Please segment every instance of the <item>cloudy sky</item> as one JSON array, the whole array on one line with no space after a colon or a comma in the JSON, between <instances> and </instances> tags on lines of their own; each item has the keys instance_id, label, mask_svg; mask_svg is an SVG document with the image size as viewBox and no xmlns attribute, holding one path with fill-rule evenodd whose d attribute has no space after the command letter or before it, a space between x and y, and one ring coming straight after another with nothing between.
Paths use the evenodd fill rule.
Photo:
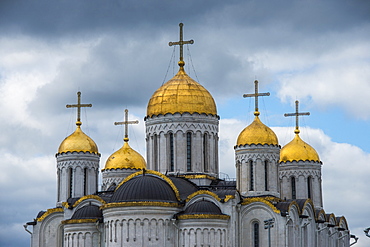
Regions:
<instances>
[{"instance_id":1,"label":"cloudy sky","mask_svg":"<svg viewBox=\"0 0 370 247\"><path fill-rule=\"evenodd\" d=\"M323 164L324 210L338 216L345 215L352 233L360 237L358 247L370 246L370 239L363 234L363 229L370 226L370 200L368 194L370 171L370 102L370 3L365 0L347 0L251 1L231 0L227 1L171 0L154 1L48 0L31 1L1 0L0 8L0 129L1 172L0 177L1 196L0 203L0 246L29 246L30 235L23 230L23 223L33 220L39 211L55 207L56 199L56 167L55 154L61 141L75 130L76 111L64 108L66 104L75 103L77 90L82 91L82 103L93 103L93 108L82 110L83 130L95 140L102 155L101 169L109 155L122 145L122 127L113 126L114 121L122 121L125 107L130 110L130 118L139 120L140 124L130 129L130 145L145 156L144 118L148 101L154 91L177 72L178 48L168 47L168 41L178 41L179 23L184 22L184 39L194 39L194 44L183 48L187 73L207 88L215 99L220 117L220 153L221 171L235 178L233 147L239 132L253 120L254 100L243 99L242 93L252 93L255 79L260 80L260 92L270 92L271 96L260 99L261 120L277 133L282 146L293 138L294 118L284 118L283 113L294 111L294 100L300 100L300 110L311 112L311 116L301 118L301 137L318 151Z\"/></svg>"}]
</instances>

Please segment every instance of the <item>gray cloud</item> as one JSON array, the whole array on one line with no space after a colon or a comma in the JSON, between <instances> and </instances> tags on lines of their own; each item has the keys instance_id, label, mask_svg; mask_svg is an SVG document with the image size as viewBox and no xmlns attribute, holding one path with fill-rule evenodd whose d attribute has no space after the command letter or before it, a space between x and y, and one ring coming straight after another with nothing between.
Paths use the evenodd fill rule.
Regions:
<instances>
[{"instance_id":1,"label":"gray cloud","mask_svg":"<svg viewBox=\"0 0 370 247\"><path fill-rule=\"evenodd\" d=\"M350 112L351 116L370 116L370 111L366 103L369 96L368 83L370 79L369 68L370 4L365 0L343 1L195 1L151 1L147 2L129 1L15 1L5 0L0 3L0 105L1 110L0 127L3 131L0 137L0 149L4 157L0 164L4 171L0 176L0 185L4 191L10 191L0 201L0 216L7 221L0 227L7 230L0 234L0 246L27 246L30 237L22 228L22 224L36 216L37 212L55 206L55 163L54 156L61 141L75 129L76 112L64 106L76 102L76 91L82 90L82 101L94 104L92 109L83 110L83 130L95 140L102 154L101 167L105 164L105 159L122 145L122 130L112 124L123 117L123 109L128 107L133 118L140 120L140 125L130 128L130 145L145 156L144 129L143 119L150 96L163 82L170 79L177 70L178 48L176 48L174 60L168 65L173 49L168 46L168 42L178 40L178 22L185 22L184 39L194 39L195 43L189 47L192 57L185 56L187 74L199 80L213 95L218 105L253 90L253 79L259 79L262 86L282 100L291 101L298 96L312 105L319 112L321 105L335 105ZM330 150L325 150L325 145L334 146L336 152L346 154L347 145L339 145L326 139L323 133L319 133L318 138L324 136L322 143L313 137L311 145L326 153L328 194L339 192L335 188L343 177L344 163ZM230 126L222 125L220 133L221 170L234 176L233 147L238 130L234 126L244 127L238 120L226 119ZM328 199L329 210L347 215L352 219L348 224L359 232L364 223L358 214L347 213L349 209L332 197ZM361 160L366 160L368 153L357 152ZM241 105L233 105L231 111L239 110ZM13 238L15 232L19 235L18 239ZM351 80L357 81L355 89ZM347 163L350 156L343 156ZM281 112L272 112L273 117ZM323 89L318 94L317 88Z\"/></svg>"}]
</instances>

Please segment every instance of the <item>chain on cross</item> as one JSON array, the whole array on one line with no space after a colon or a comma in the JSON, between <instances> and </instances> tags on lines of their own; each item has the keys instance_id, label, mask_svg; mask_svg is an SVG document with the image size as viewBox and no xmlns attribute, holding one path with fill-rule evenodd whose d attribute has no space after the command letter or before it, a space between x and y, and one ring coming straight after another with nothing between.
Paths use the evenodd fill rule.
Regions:
<instances>
[{"instance_id":1,"label":"chain on cross","mask_svg":"<svg viewBox=\"0 0 370 247\"><path fill-rule=\"evenodd\" d=\"M169 46L178 45L180 46L180 59L179 66L182 67L186 64L185 63L183 60L183 45L186 44L193 44L194 42L194 40L184 41L183 38L183 23L181 23L179 24L180 30L180 40L177 42L169 42Z\"/></svg>"},{"instance_id":2,"label":"chain on cross","mask_svg":"<svg viewBox=\"0 0 370 247\"><path fill-rule=\"evenodd\" d=\"M284 116L286 117L291 116L295 116L296 118L296 128L294 132L295 134L299 134L300 133L299 126L299 122L298 124L299 118L299 116L310 115L310 113L308 112L299 113L298 109L299 103L299 102L297 99L295 102L296 108L296 112L294 113L285 113Z\"/></svg>"},{"instance_id":3,"label":"chain on cross","mask_svg":"<svg viewBox=\"0 0 370 247\"><path fill-rule=\"evenodd\" d=\"M254 114L255 116L259 116L260 112L259 114L258 105L258 97L263 96L269 96L270 94L269 92L265 93L259 93L258 90L258 80L256 80L254 81L255 85L255 93L253 94L244 94L243 96L244 98L249 97L255 97L255 110Z\"/></svg>"},{"instance_id":4,"label":"chain on cross","mask_svg":"<svg viewBox=\"0 0 370 247\"><path fill-rule=\"evenodd\" d=\"M81 92L77 92L77 96L78 100L77 104L68 105L67 103L66 107L69 108L75 108L76 106L77 110L77 120L76 125L79 126L82 124L80 120L81 114L81 107L92 107L92 104L81 104Z\"/></svg>"},{"instance_id":5,"label":"chain on cross","mask_svg":"<svg viewBox=\"0 0 370 247\"><path fill-rule=\"evenodd\" d=\"M114 125L125 125L125 134L124 141L127 142L129 141L128 134L128 125L131 124L138 124L139 122L138 120L132 121L128 121L128 109L125 109L125 117L123 122L115 122Z\"/></svg>"}]
</instances>

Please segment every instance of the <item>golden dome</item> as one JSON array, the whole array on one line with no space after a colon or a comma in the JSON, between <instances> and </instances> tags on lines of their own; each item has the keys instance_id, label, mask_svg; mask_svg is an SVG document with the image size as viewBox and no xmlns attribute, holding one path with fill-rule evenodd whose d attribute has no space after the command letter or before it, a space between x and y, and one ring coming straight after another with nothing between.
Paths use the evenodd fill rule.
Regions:
<instances>
[{"instance_id":1,"label":"golden dome","mask_svg":"<svg viewBox=\"0 0 370 247\"><path fill-rule=\"evenodd\" d=\"M111 155L107 160L107 161L103 170L112 169L145 169L146 167L146 163L144 158L137 152L130 147L128 143L128 138L125 138L125 142L123 146L118 150Z\"/></svg>"},{"instance_id":2,"label":"golden dome","mask_svg":"<svg viewBox=\"0 0 370 247\"><path fill-rule=\"evenodd\" d=\"M239 135L237 141L237 146L243 145L260 144L265 145L263 144L272 145L278 145L278 139L275 133L267 126L262 123L259 118L257 114L253 122L242 131Z\"/></svg>"},{"instance_id":3,"label":"golden dome","mask_svg":"<svg viewBox=\"0 0 370 247\"><path fill-rule=\"evenodd\" d=\"M203 114L201 113L216 115L217 113L216 105L212 96L205 88L187 75L183 67L184 62L180 63L179 61L180 68L177 74L171 79L159 88L153 95L149 101L147 108L147 116L150 117L156 115L171 113L170 114L187 112L191 114L196 113Z\"/></svg>"},{"instance_id":4,"label":"golden dome","mask_svg":"<svg viewBox=\"0 0 370 247\"><path fill-rule=\"evenodd\" d=\"M70 136L66 137L60 145L58 151L58 153L74 152L86 152L98 154L98 148L95 142L81 130L79 122L78 121L77 126L77 127L74 133L73 132Z\"/></svg>"},{"instance_id":5,"label":"golden dome","mask_svg":"<svg viewBox=\"0 0 370 247\"><path fill-rule=\"evenodd\" d=\"M315 149L301 139L298 133L296 132L294 139L283 147L280 152L280 162L284 162L301 161L299 160L306 161L311 161L320 162L319 156Z\"/></svg>"}]
</instances>

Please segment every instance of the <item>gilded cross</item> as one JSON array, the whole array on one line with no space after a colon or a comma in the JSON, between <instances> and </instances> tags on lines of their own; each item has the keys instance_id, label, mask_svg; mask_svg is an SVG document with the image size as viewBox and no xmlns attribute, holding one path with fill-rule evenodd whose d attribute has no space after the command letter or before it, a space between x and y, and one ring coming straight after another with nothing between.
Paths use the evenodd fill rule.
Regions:
<instances>
[{"instance_id":1,"label":"gilded cross","mask_svg":"<svg viewBox=\"0 0 370 247\"><path fill-rule=\"evenodd\" d=\"M285 113L284 116L286 117L291 116L295 116L296 118L296 128L294 132L297 134L299 134L300 133L298 121L299 120L299 116L308 115L309 117L310 113L308 112L299 113L298 108L299 102L297 99L295 102L296 108L296 112L294 113Z\"/></svg>"},{"instance_id":2,"label":"gilded cross","mask_svg":"<svg viewBox=\"0 0 370 247\"><path fill-rule=\"evenodd\" d=\"M258 80L256 80L254 81L255 85L255 93L253 94L244 94L243 96L244 98L249 97L255 97L255 110L254 115L257 116L259 115L258 106L258 97L263 96L269 96L270 94L269 92L265 93L259 93L258 90Z\"/></svg>"},{"instance_id":3,"label":"gilded cross","mask_svg":"<svg viewBox=\"0 0 370 247\"><path fill-rule=\"evenodd\" d=\"M67 103L66 107L68 108L72 108L77 107L77 120L76 125L80 125L82 124L80 120L80 114L81 116L80 110L81 112L81 107L92 107L92 104L81 104L81 92L77 92L78 100L77 104L68 105Z\"/></svg>"},{"instance_id":4,"label":"gilded cross","mask_svg":"<svg viewBox=\"0 0 370 247\"><path fill-rule=\"evenodd\" d=\"M193 44L194 42L194 40L184 41L183 38L183 23L181 23L179 24L180 28L180 40L177 42L169 42L169 46L178 45L180 46L180 59L181 65L179 62L180 66L181 66L182 63L183 64L182 66L184 65L183 56L183 45L186 44Z\"/></svg>"},{"instance_id":5,"label":"gilded cross","mask_svg":"<svg viewBox=\"0 0 370 247\"><path fill-rule=\"evenodd\" d=\"M128 121L128 109L125 109L125 118L123 122L116 122L113 124L118 125L125 125L125 136L124 141L128 141L129 140L128 135L128 125L131 124L138 124L139 122L138 120L132 121Z\"/></svg>"}]
</instances>

